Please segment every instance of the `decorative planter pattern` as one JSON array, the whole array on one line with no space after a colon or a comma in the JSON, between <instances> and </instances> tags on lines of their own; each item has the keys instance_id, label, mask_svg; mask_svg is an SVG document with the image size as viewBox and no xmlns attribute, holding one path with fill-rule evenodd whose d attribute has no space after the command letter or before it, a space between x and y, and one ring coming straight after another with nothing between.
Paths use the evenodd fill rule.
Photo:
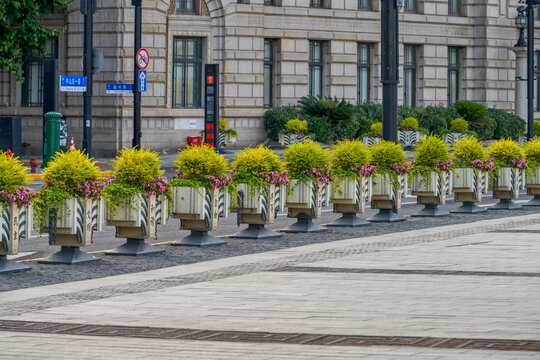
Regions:
<instances>
[{"instance_id":1,"label":"decorative planter pattern","mask_svg":"<svg viewBox=\"0 0 540 360\"><path fill-rule=\"evenodd\" d=\"M443 139L445 143L449 145L453 145L458 141L466 137L468 135L465 133L456 132L452 132L445 135L444 135Z\"/></svg>"},{"instance_id":2,"label":"decorative planter pattern","mask_svg":"<svg viewBox=\"0 0 540 360\"><path fill-rule=\"evenodd\" d=\"M173 207L172 217L181 219L181 229L185 230L206 231L213 231L218 229L218 219L220 215L220 202L222 208L221 213L225 213L224 206L225 208L227 194L224 193L220 200L220 191L216 189L207 189L203 187L196 188L190 187L172 187L175 199Z\"/></svg>"},{"instance_id":3,"label":"decorative planter pattern","mask_svg":"<svg viewBox=\"0 0 540 360\"><path fill-rule=\"evenodd\" d=\"M400 131L402 130L398 131L398 140L401 145L405 148L409 148L421 140L421 135L419 131Z\"/></svg>"},{"instance_id":4,"label":"decorative planter pattern","mask_svg":"<svg viewBox=\"0 0 540 360\"><path fill-rule=\"evenodd\" d=\"M29 220L28 215L27 207L10 206L6 207L0 205L0 256L9 255L18 255L20 238L23 238L27 236L26 231L26 225Z\"/></svg>"},{"instance_id":5,"label":"decorative planter pattern","mask_svg":"<svg viewBox=\"0 0 540 360\"><path fill-rule=\"evenodd\" d=\"M381 138L379 137L367 137L367 136L363 138L362 141L365 145L371 146L375 144L379 144L381 140Z\"/></svg>"},{"instance_id":6,"label":"decorative planter pattern","mask_svg":"<svg viewBox=\"0 0 540 360\"><path fill-rule=\"evenodd\" d=\"M330 189L330 203L334 204L334 212L347 213L361 213L365 212L365 202L368 197L369 190L370 178L366 177L362 177L356 181L356 179L346 178L340 181L334 180Z\"/></svg>"},{"instance_id":7,"label":"decorative planter pattern","mask_svg":"<svg viewBox=\"0 0 540 360\"><path fill-rule=\"evenodd\" d=\"M50 216L50 223L44 224L40 230L41 233L49 233L49 244L62 246L79 247L89 246L92 242L92 233L98 226L98 201L90 199L85 199L67 198L59 208L50 208L50 212L56 212L56 217Z\"/></svg>"},{"instance_id":8,"label":"decorative planter pattern","mask_svg":"<svg viewBox=\"0 0 540 360\"><path fill-rule=\"evenodd\" d=\"M238 136L234 135L235 136L221 132L219 132L218 139L219 146L222 147L227 145L236 143L237 139L237 137Z\"/></svg>"},{"instance_id":9,"label":"decorative planter pattern","mask_svg":"<svg viewBox=\"0 0 540 360\"><path fill-rule=\"evenodd\" d=\"M280 193L279 186L269 185L267 189L255 189L251 186L242 182L241 184L238 184L239 200L238 208L236 209L239 215L241 223L265 225L265 224L274 224L276 213L276 192Z\"/></svg>"},{"instance_id":10,"label":"decorative planter pattern","mask_svg":"<svg viewBox=\"0 0 540 360\"><path fill-rule=\"evenodd\" d=\"M526 178L526 182L527 194L530 195L536 195L534 196L540 195L540 167L538 167L532 176L527 176Z\"/></svg>"},{"instance_id":11,"label":"decorative planter pattern","mask_svg":"<svg viewBox=\"0 0 540 360\"><path fill-rule=\"evenodd\" d=\"M404 198L403 191L406 195L407 187L407 182L404 176L398 174L398 181L401 185L398 189L394 189L390 176L387 174L377 174L372 177L372 188L371 207L374 209L397 209L401 208L401 200L403 196Z\"/></svg>"},{"instance_id":12,"label":"decorative planter pattern","mask_svg":"<svg viewBox=\"0 0 540 360\"><path fill-rule=\"evenodd\" d=\"M158 206L158 201L155 195L147 196L140 194L131 199L124 205L118 206L114 214L107 208L105 217L107 225L116 227L116 237L123 238L146 239L157 239L156 223L163 221L163 218L158 220L158 216L157 211L159 206L162 218L164 213L168 213L164 204Z\"/></svg>"},{"instance_id":13,"label":"decorative planter pattern","mask_svg":"<svg viewBox=\"0 0 540 360\"><path fill-rule=\"evenodd\" d=\"M482 171L471 168L456 168L452 174L452 189L455 194L455 201L462 202L477 202L482 200L482 195L484 174Z\"/></svg>"},{"instance_id":14,"label":"decorative planter pattern","mask_svg":"<svg viewBox=\"0 0 540 360\"><path fill-rule=\"evenodd\" d=\"M518 169L507 167L503 167L498 170L493 185L494 197L500 199L517 199L519 196L519 192L520 170Z\"/></svg>"},{"instance_id":15,"label":"decorative planter pattern","mask_svg":"<svg viewBox=\"0 0 540 360\"><path fill-rule=\"evenodd\" d=\"M316 184L310 181L306 182L300 182L297 180L291 180L290 184L291 190L287 193L285 206L288 208L288 213L289 217L296 217L300 216L309 217L313 219L318 219L322 216L323 196L323 192L325 188L322 183Z\"/></svg>"},{"instance_id":16,"label":"decorative planter pattern","mask_svg":"<svg viewBox=\"0 0 540 360\"><path fill-rule=\"evenodd\" d=\"M307 139L309 139L309 135L303 134L290 134L280 133L278 137L279 143L284 146L290 145L296 142L302 142Z\"/></svg>"},{"instance_id":17,"label":"decorative planter pattern","mask_svg":"<svg viewBox=\"0 0 540 360\"><path fill-rule=\"evenodd\" d=\"M417 196L418 204L437 205L445 204L446 200L447 191L446 187L448 182L448 173L444 172L440 174L432 170L428 177L426 177L421 174L414 174L412 178L411 189L411 194Z\"/></svg>"}]
</instances>

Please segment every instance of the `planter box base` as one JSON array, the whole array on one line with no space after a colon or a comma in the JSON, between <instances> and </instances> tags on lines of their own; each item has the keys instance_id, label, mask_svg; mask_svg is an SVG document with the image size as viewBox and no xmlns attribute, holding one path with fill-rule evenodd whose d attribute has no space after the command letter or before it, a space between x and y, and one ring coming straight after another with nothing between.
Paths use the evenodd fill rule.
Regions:
<instances>
[{"instance_id":1,"label":"planter box base","mask_svg":"<svg viewBox=\"0 0 540 360\"><path fill-rule=\"evenodd\" d=\"M343 213L341 217L332 222L328 224L326 224L326 226L331 227L357 227L366 226L371 224L370 222L364 219L357 217L357 213Z\"/></svg>"},{"instance_id":2,"label":"planter box base","mask_svg":"<svg viewBox=\"0 0 540 360\"><path fill-rule=\"evenodd\" d=\"M461 214L467 214L480 213L487 212L487 209L486 209L475 204L475 202L463 202L462 206L461 206L454 210L450 211L450 213Z\"/></svg>"},{"instance_id":3,"label":"planter box base","mask_svg":"<svg viewBox=\"0 0 540 360\"><path fill-rule=\"evenodd\" d=\"M197 246L201 247L206 246L215 246L222 245L226 244L226 241L208 234L208 232L206 231L191 230L191 234L176 242L171 244L173 246Z\"/></svg>"},{"instance_id":4,"label":"planter box base","mask_svg":"<svg viewBox=\"0 0 540 360\"><path fill-rule=\"evenodd\" d=\"M441 217L448 216L451 214L447 211L446 211L439 209L437 205L427 204L426 204L424 208L418 212L410 216L415 217Z\"/></svg>"},{"instance_id":5,"label":"planter box base","mask_svg":"<svg viewBox=\"0 0 540 360\"><path fill-rule=\"evenodd\" d=\"M132 256L147 255L161 253L165 251L165 249L159 247L146 244L144 239L127 238L126 243L112 250L105 253L106 255L121 256Z\"/></svg>"},{"instance_id":6,"label":"planter box base","mask_svg":"<svg viewBox=\"0 0 540 360\"><path fill-rule=\"evenodd\" d=\"M308 233L323 232L328 230L328 229L313 222L311 218L304 218L300 217L302 218L297 218L297 222L279 231L287 233Z\"/></svg>"},{"instance_id":7,"label":"planter box base","mask_svg":"<svg viewBox=\"0 0 540 360\"><path fill-rule=\"evenodd\" d=\"M62 246L60 251L43 260L39 261L39 263L46 264L74 264L90 262L102 260L100 258L92 255L85 252L81 251L79 247Z\"/></svg>"},{"instance_id":8,"label":"planter box base","mask_svg":"<svg viewBox=\"0 0 540 360\"><path fill-rule=\"evenodd\" d=\"M17 263L18 262L12 260L8 260L6 255L0 255L0 273L6 273L19 272L31 270L32 269L28 266L23 264Z\"/></svg>"},{"instance_id":9,"label":"planter box base","mask_svg":"<svg viewBox=\"0 0 540 360\"><path fill-rule=\"evenodd\" d=\"M263 239L278 238L283 237L283 234L267 229L261 224L249 224L248 228L241 231L235 234L230 236L230 238L247 239Z\"/></svg>"},{"instance_id":10,"label":"planter box base","mask_svg":"<svg viewBox=\"0 0 540 360\"><path fill-rule=\"evenodd\" d=\"M394 222L405 221L406 219L405 217L399 214L392 209L380 209L378 213L367 219L367 221L374 223L390 223Z\"/></svg>"},{"instance_id":11,"label":"planter box base","mask_svg":"<svg viewBox=\"0 0 540 360\"><path fill-rule=\"evenodd\" d=\"M536 206L540 206L540 195L534 195L534 198L527 202L521 205L523 206L532 207Z\"/></svg>"},{"instance_id":12,"label":"planter box base","mask_svg":"<svg viewBox=\"0 0 540 360\"><path fill-rule=\"evenodd\" d=\"M515 210L522 209L523 207L513 202L509 199L500 199L500 202L489 208L489 210Z\"/></svg>"}]
</instances>

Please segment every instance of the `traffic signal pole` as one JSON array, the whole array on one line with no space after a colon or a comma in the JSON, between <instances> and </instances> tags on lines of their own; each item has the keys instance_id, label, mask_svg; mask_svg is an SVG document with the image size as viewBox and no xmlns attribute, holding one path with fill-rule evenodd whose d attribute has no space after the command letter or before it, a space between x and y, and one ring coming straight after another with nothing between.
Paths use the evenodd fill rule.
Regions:
<instances>
[{"instance_id":1,"label":"traffic signal pole","mask_svg":"<svg viewBox=\"0 0 540 360\"><path fill-rule=\"evenodd\" d=\"M142 136L141 127L141 96L138 85L138 73L137 56L138 52L141 47L142 28L142 17L141 0L132 0L132 5L135 6L135 35L134 37L133 78L134 85L133 86L134 105L133 116L133 133L132 148L141 147L141 140Z\"/></svg>"},{"instance_id":2,"label":"traffic signal pole","mask_svg":"<svg viewBox=\"0 0 540 360\"><path fill-rule=\"evenodd\" d=\"M81 1L81 11L84 16L84 28L83 71L83 75L86 76L87 86L86 90L83 95L83 149L90 158L92 155L92 95L93 91L92 89L93 83L92 79L93 55L92 51L93 47L93 15L96 10L95 7L95 0L88 0L84 1Z\"/></svg>"},{"instance_id":3,"label":"traffic signal pole","mask_svg":"<svg viewBox=\"0 0 540 360\"><path fill-rule=\"evenodd\" d=\"M397 142L398 104L398 94L399 72L398 67L399 63L398 30L398 13L397 0L382 0L381 17L381 37L382 59L382 72L381 76L383 88L383 96L382 100L383 110L383 139L389 141Z\"/></svg>"}]
</instances>

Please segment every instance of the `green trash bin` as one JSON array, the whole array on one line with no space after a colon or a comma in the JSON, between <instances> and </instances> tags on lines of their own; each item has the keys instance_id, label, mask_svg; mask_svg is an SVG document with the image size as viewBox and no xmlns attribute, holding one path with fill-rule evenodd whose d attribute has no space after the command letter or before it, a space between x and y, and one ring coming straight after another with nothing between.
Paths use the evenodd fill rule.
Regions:
<instances>
[{"instance_id":1,"label":"green trash bin","mask_svg":"<svg viewBox=\"0 0 540 360\"><path fill-rule=\"evenodd\" d=\"M57 112L49 112L45 114L46 126L45 133L44 156L42 166L40 167L45 168L50 160L53 158L56 153L60 151L60 123L62 114Z\"/></svg>"}]
</instances>

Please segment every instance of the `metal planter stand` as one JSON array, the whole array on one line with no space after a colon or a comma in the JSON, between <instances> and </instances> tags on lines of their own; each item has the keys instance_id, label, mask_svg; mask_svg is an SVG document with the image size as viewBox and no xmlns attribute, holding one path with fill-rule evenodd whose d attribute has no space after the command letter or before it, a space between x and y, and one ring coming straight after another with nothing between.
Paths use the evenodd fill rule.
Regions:
<instances>
[{"instance_id":1,"label":"metal planter stand","mask_svg":"<svg viewBox=\"0 0 540 360\"><path fill-rule=\"evenodd\" d=\"M522 204L522 206L531 207L540 206L540 195L534 195L533 199L532 199L526 203Z\"/></svg>"},{"instance_id":2,"label":"metal planter stand","mask_svg":"<svg viewBox=\"0 0 540 360\"><path fill-rule=\"evenodd\" d=\"M487 212L487 209L483 208L479 206L473 201L464 201L462 206L461 206L454 210L450 211L450 213L457 214L465 214L482 213Z\"/></svg>"},{"instance_id":3,"label":"metal planter stand","mask_svg":"<svg viewBox=\"0 0 540 360\"><path fill-rule=\"evenodd\" d=\"M17 262L16 261L7 259L7 255L0 255L0 273L8 273L17 272L28 271L32 269L28 266Z\"/></svg>"},{"instance_id":4,"label":"metal planter stand","mask_svg":"<svg viewBox=\"0 0 540 360\"><path fill-rule=\"evenodd\" d=\"M308 217L298 217L297 222L285 228L280 230L281 232L290 233L312 233L328 231L328 228L322 226L312 222L312 218Z\"/></svg>"},{"instance_id":5,"label":"metal planter stand","mask_svg":"<svg viewBox=\"0 0 540 360\"><path fill-rule=\"evenodd\" d=\"M317 219L321 218L323 202L326 203L328 194L327 186L321 183L302 183L292 179L291 184L293 192L287 194L287 200L285 206L288 207L288 218L297 218L297 222L285 228L280 230L280 232L291 233L308 233L323 232L329 229L313 222L313 219Z\"/></svg>"},{"instance_id":6,"label":"metal planter stand","mask_svg":"<svg viewBox=\"0 0 540 360\"><path fill-rule=\"evenodd\" d=\"M145 239L127 238L126 243L112 250L105 253L106 255L121 256L131 256L148 255L160 253L165 252L165 249L145 243Z\"/></svg>"},{"instance_id":7,"label":"metal planter stand","mask_svg":"<svg viewBox=\"0 0 540 360\"><path fill-rule=\"evenodd\" d=\"M77 264L89 262L98 261L102 259L92 255L85 252L81 251L79 247L69 246L61 246L61 250L55 253L46 259L38 261L39 263L44 264Z\"/></svg>"},{"instance_id":8,"label":"metal planter stand","mask_svg":"<svg viewBox=\"0 0 540 360\"><path fill-rule=\"evenodd\" d=\"M500 202L489 208L491 210L516 210L524 208L520 205L515 203L510 199L500 199Z\"/></svg>"},{"instance_id":9,"label":"metal planter stand","mask_svg":"<svg viewBox=\"0 0 540 360\"><path fill-rule=\"evenodd\" d=\"M405 221L406 219L405 217L396 212L392 209L379 209L379 212L376 214L367 219L369 222L374 223L390 223L394 222Z\"/></svg>"},{"instance_id":10,"label":"metal planter stand","mask_svg":"<svg viewBox=\"0 0 540 360\"><path fill-rule=\"evenodd\" d=\"M511 168L500 168L495 178L493 189L493 198L501 201L488 209L491 210L516 210L524 208L520 205L516 204L511 200L519 198L519 176L520 170Z\"/></svg>"},{"instance_id":11,"label":"metal planter stand","mask_svg":"<svg viewBox=\"0 0 540 360\"><path fill-rule=\"evenodd\" d=\"M430 204L425 204L424 208L418 212L410 216L415 217L441 217L448 216L451 214L447 211L445 211L438 208L438 205Z\"/></svg>"},{"instance_id":12,"label":"metal planter stand","mask_svg":"<svg viewBox=\"0 0 540 360\"><path fill-rule=\"evenodd\" d=\"M367 226L371 224L370 222L364 219L357 217L357 213L342 213L342 217L339 218L328 224L326 224L326 226L331 227L356 227Z\"/></svg>"},{"instance_id":13,"label":"metal planter stand","mask_svg":"<svg viewBox=\"0 0 540 360\"><path fill-rule=\"evenodd\" d=\"M223 245L227 242L221 239L211 235L209 235L207 231L191 230L191 234L176 242L171 244L173 246L195 246L199 247Z\"/></svg>"}]
</instances>

